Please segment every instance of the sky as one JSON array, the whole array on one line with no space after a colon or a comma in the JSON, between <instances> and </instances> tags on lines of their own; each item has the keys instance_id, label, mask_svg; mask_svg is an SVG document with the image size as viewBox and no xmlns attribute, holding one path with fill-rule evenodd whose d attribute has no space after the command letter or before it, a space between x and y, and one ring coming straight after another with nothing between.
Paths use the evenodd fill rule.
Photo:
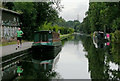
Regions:
<instances>
[{"instance_id":1,"label":"sky","mask_svg":"<svg viewBox=\"0 0 120 81\"><path fill-rule=\"evenodd\" d=\"M63 19L64 18L66 21L79 19L80 22L82 22L85 16L85 12L88 10L89 6L89 0L61 0L61 3L64 7L60 13L60 17L61 15Z\"/></svg>"}]
</instances>

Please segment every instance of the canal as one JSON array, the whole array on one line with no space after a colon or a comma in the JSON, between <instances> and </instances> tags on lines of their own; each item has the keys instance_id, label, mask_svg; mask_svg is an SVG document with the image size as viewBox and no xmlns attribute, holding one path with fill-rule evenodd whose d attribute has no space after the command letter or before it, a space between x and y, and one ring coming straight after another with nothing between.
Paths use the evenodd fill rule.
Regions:
<instances>
[{"instance_id":1,"label":"canal","mask_svg":"<svg viewBox=\"0 0 120 81\"><path fill-rule=\"evenodd\" d=\"M23 72L21 76L19 77L15 77L17 78L12 81L14 81L17 79L19 81L19 80L28 79L50 79L109 79L117 81L117 80L119 81L120 79L120 49L120 45L111 43L109 42L105 42L101 41L97 43L94 43L91 37L79 34L75 34L68 38L63 40L62 43L63 44L61 50L58 51L60 52L52 52L53 53L55 53L56 57L52 58L53 57L44 59L42 58L38 60L32 58L32 56L26 59L22 59L21 61L21 65L23 69ZM48 54L52 53L48 51L47 50Z\"/></svg>"}]
</instances>

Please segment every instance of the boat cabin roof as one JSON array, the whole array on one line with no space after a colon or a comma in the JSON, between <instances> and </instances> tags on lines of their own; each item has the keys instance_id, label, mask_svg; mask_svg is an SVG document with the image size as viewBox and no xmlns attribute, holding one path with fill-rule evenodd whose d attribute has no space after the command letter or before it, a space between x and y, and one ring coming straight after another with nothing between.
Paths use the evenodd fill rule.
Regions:
<instances>
[{"instance_id":1,"label":"boat cabin roof","mask_svg":"<svg viewBox=\"0 0 120 81\"><path fill-rule=\"evenodd\" d=\"M52 32L47 30L43 30L41 31L35 31L35 33L46 32Z\"/></svg>"},{"instance_id":2,"label":"boat cabin roof","mask_svg":"<svg viewBox=\"0 0 120 81\"><path fill-rule=\"evenodd\" d=\"M40 31L36 31L33 33L49 33L49 34L51 33L56 34L54 33L58 34L60 34L54 31L42 30Z\"/></svg>"}]
</instances>

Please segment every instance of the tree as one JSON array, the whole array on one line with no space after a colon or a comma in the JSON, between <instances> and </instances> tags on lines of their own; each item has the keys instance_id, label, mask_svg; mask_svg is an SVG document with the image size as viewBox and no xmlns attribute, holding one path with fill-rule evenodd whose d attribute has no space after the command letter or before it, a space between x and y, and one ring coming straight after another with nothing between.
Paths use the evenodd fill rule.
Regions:
<instances>
[{"instance_id":1,"label":"tree","mask_svg":"<svg viewBox=\"0 0 120 81\"><path fill-rule=\"evenodd\" d=\"M89 4L89 8L87 12L86 11L86 16L81 24L82 26L82 28L79 28L86 33L91 33L95 31L103 31L108 33L113 32L120 29L119 26L120 21L119 23L120 14L119 16L120 10L120 2L114 2L116 3L108 2L110 3L100 2L90 2Z\"/></svg>"},{"instance_id":2,"label":"tree","mask_svg":"<svg viewBox=\"0 0 120 81\"><path fill-rule=\"evenodd\" d=\"M58 17L58 12L60 12L56 9L59 7L55 8L53 7L54 3L55 2L28 2L30 3L26 2L17 2L19 3L14 2L14 7L11 9L21 13L21 19L20 19L22 23L22 25L21 25L24 32L25 32L25 37L24 35L25 39L29 40L27 39L31 40L33 38L33 34L35 30L36 31L40 29L38 28L43 26L42 25L46 22L48 23L50 22L54 22Z\"/></svg>"}]
</instances>

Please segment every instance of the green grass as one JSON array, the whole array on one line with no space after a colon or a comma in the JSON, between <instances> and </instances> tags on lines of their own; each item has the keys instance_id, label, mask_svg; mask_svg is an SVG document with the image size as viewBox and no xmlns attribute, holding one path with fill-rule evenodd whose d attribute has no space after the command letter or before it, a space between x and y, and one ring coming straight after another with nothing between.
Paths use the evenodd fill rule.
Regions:
<instances>
[{"instance_id":1,"label":"green grass","mask_svg":"<svg viewBox=\"0 0 120 81\"><path fill-rule=\"evenodd\" d=\"M6 42L0 43L0 46L5 46L10 45L17 44L17 41L14 41L10 42ZM27 42L29 41L22 40L22 42Z\"/></svg>"}]
</instances>

